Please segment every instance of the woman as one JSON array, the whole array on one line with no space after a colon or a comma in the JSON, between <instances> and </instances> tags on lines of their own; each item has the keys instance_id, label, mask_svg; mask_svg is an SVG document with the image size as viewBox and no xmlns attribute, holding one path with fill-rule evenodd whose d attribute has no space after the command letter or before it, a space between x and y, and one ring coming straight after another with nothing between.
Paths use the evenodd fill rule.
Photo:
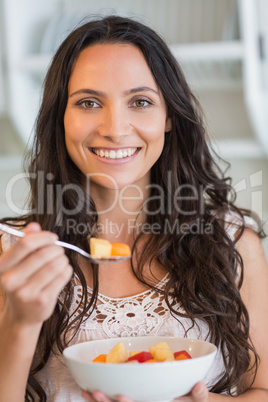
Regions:
<instances>
[{"instance_id":1,"label":"woman","mask_svg":"<svg viewBox=\"0 0 268 402\"><path fill-rule=\"evenodd\" d=\"M94 339L130 335L162 335L185 336L209 340L217 345L218 353L214 364L204 383L198 383L189 395L177 399L181 401L225 401L237 396L237 401L267 400L268 348L264 338L268 328L266 310L268 278L267 266L259 238L263 234L246 211L235 208L233 192L228 179L223 178L211 155L197 104L176 61L161 38L149 28L129 19L113 16L89 22L78 28L62 43L52 62L45 81L43 100L37 122L35 142L30 164L31 212L11 223L22 228L27 235L14 245L10 236L2 235L3 254L0 261L1 280L4 297L0 336L1 354L1 396L3 400L21 402L26 391L26 400L79 401L83 399L64 365L61 352L69 344ZM75 244L89 251L89 237L94 236L129 244L132 249L132 261L109 266L93 265L68 250L66 259L63 249L54 245L55 234L62 240ZM92 395L83 392L83 397L89 400L110 400L98 391Z\"/></svg>"}]
</instances>

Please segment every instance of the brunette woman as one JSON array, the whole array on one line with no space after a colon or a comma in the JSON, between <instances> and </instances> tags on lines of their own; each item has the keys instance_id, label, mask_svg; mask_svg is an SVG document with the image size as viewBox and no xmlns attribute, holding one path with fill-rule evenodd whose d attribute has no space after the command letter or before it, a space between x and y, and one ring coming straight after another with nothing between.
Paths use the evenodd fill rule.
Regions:
<instances>
[{"instance_id":1,"label":"brunette woman","mask_svg":"<svg viewBox=\"0 0 268 402\"><path fill-rule=\"evenodd\" d=\"M198 383L189 395L177 399L181 401L212 401L263 402L268 400L268 344L266 338L268 330L268 270L260 240L264 233L249 213L234 206L235 197L229 178L223 177L210 149L199 106L189 87L177 62L164 42L154 31L140 23L126 18L112 16L86 23L69 35L54 56L45 81L43 99L36 125L35 141L29 167L31 189L29 215L6 221L26 232L26 236L18 241L6 234L2 235L3 254L0 260L2 311L0 326L0 400L12 402L29 401L110 401L98 391L91 395L79 389L68 372L62 356L63 349L70 344L109 337L148 335L167 335L204 339L214 343L219 348L214 364L203 383ZM56 237L89 251L89 238L93 236L129 244L132 250L132 260L108 266L91 264L81 257L54 244ZM125 395L117 400L129 400Z\"/></svg>"}]
</instances>

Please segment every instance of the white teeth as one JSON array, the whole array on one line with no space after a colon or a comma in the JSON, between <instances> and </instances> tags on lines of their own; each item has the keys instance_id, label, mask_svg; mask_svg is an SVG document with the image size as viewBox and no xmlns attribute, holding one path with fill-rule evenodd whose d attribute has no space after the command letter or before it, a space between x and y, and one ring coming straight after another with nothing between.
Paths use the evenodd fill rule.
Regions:
<instances>
[{"instance_id":1,"label":"white teeth","mask_svg":"<svg viewBox=\"0 0 268 402\"><path fill-rule=\"evenodd\" d=\"M122 150L118 150L116 153L116 158L123 158L123 154Z\"/></svg>"},{"instance_id":2,"label":"white teeth","mask_svg":"<svg viewBox=\"0 0 268 402\"><path fill-rule=\"evenodd\" d=\"M107 151L109 150L95 149L93 149L95 154L101 157L104 157L108 159L120 159L132 156L137 150L137 148L130 148L126 149L120 149L116 151L114 150Z\"/></svg>"}]
</instances>

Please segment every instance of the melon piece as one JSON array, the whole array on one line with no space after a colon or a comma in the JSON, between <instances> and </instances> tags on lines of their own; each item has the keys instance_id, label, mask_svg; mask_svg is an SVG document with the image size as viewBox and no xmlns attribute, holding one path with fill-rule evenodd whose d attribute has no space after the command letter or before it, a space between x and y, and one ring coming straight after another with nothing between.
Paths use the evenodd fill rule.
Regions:
<instances>
[{"instance_id":1,"label":"melon piece","mask_svg":"<svg viewBox=\"0 0 268 402\"><path fill-rule=\"evenodd\" d=\"M106 358L106 362L109 363L122 363L127 361L128 359L128 354L123 342L120 342L117 344L111 349Z\"/></svg>"},{"instance_id":2,"label":"melon piece","mask_svg":"<svg viewBox=\"0 0 268 402\"><path fill-rule=\"evenodd\" d=\"M112 246L111 253L112 256L130 256L131 254L131 250L130 248L127 244L123 243L111 243Z\"/></svg>"},{"instance_id":3,"label":"melon piece","mask_svg":"<svg viewBox=\"0 0 268 402\"><path fill-rule=\"evenodd\" d=\"M91 239L90 237L90 251L92 256L96 258L110 257L112 248L111 244L108 240L96 238L92 237Z\"/></svg>"},{"instance_id":4,"label":"melon piece","mask_svg":"<svg viewBox=\"0 0 268 402\"><path fill-rule=\"evenodd\" d=\"M94 362L98 362L105 363L106 361L107 354L101 354L97 356L93 361Z\"/></svg>"},{"instance_id":5,"label":"melon piece","mask_svg":"<svg viewBox=\"0 0 268 402\"><path fill-rule=\"evenodd\" d=\"M166 342L161 342L149 348L149 350L155 360L160 361L174 361L174 357L173 353L169 347Z\"/></svg>"}]
</instances>

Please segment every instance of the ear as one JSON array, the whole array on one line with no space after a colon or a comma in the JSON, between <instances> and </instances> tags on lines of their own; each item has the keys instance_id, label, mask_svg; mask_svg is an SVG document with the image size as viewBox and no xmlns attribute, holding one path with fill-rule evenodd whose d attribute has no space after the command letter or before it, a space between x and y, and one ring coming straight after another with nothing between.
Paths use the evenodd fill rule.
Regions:
<instances>
[{"instance_id":1,"label":"ear","mask_svg":"<svg viewBox=\"0 0 268 402\"><path fill-rule=\"evenodd\" d=\"M171 118L169 117L167 117L165 127L165 132L169 132L171 130L172 126Z\"/></svg>"}]
</instances>

